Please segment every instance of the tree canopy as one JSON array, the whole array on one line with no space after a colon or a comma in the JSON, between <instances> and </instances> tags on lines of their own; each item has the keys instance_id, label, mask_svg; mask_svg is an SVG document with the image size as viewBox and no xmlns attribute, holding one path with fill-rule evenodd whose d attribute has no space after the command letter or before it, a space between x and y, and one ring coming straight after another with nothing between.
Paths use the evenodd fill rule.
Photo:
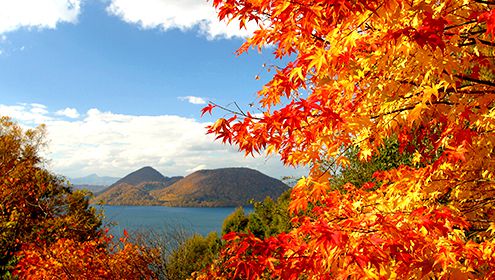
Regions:
<instances>
[{"instance_id":1,"label":"tree canopy","mask_svg":"<svg viewBox=\"0 0 495 280\"><path fill-rule=\"evenodd\" d=\"M494 154L495 136L495 42L495 2L482 0L440 1L364 0L357 1L213 0L220 19L238 19L242 29L248 21L257 23L259 28L238 50L239 55L253 49L272 50L282 65L268 66L273 76L258 93L261 114L245 111L234 112L231 117L218 119L208 130L222 141L233 144L247 154L262 152L279 155L286 165L310 165L310 173L299 181L292 191L289 209L293 215L291 232L261 239L249 233L231 233L224 236L227 244L216 264L200 278L267 278L296 279L303 274L308 279L405 279L409 278L462 279L483 279L495 277L495 210ZM380 169L373 173L373 179L358 188L350 182L339 189L332 188L331 167L349 165L348 151L357 147L358 160L367 161L379 154L387 139L397 138L398 151L411 154L411 162ZM210 103L202 112L210 112L218 105Z\"/></svg>"},{"instance_id":2,"label":"tree canopy","mask_svg":"<svg viewBox=\"0 0 495 280\"><path fill-rule=\"evenodd\" d=\"M252 201L253 205L253 211L250 213L246 213L242 207L239 207L224 220L222 230L223 235L233 232L251 232L254 236L262 238L272 236L283 232L287 232L291 229L290 217L288 207L290 196L290 190L287 190L274 201L271 197L266 197L262 202Z\"/></svg>"},{"instance_id":3,"label":"tree canopy","mask_svg":"<svg viewBox=\"0 0 495 280\"><path fill-rule=\"evenodd\" d=\"M69 238L82 241L94 238L99 234L101 221L94 208L90 207L85 193L78 191L73 192L61 179L44 169L42 159L39 155L39 151L44 143L44 127L25 131L7 117L1 117L0 122L0 229L0 274L6 274L15 262L15 254L22 249L23 245L28 243L49 244L60 238Z\"/></svg>"},{"instance_id":4,"label":"tree canopy","mask_svg":"<svg viewBox=\"0 0 495 280\"><path fill-rule=\"evenodd\" d=\"M131 279L148 278L153 275L148 266L153 263L156 250L144 248L128 242L126 237L116 241L101 228L101 217L94 208L89 205L88 193L72 190L64 180L45 169L43 159L40 155L40 151L44 144L44 126L33 129L24 129L7 117L0 117L0 279Z\"/></svg>"}]
</instances>

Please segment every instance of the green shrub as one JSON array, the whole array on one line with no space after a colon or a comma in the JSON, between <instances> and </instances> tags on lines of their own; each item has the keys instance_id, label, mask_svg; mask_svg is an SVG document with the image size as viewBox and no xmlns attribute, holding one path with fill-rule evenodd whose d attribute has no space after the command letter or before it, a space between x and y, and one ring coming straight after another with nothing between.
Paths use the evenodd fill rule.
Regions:
<instances>
[{"instance_id":1,"label":"green shrub","mask_svg":"<svg viewBox=\"0 0 495 280\"><path fill-rule=\"evenodd\" d=\"M193 272L202 270L216 258L221 246L221 240L216 232L211 232L208 236L204 237L200 235L194 235L188 239L172 252L170 256L166 260L165 268L167 280L181 280L190 278Z\"/></svg>"}]
</instances>

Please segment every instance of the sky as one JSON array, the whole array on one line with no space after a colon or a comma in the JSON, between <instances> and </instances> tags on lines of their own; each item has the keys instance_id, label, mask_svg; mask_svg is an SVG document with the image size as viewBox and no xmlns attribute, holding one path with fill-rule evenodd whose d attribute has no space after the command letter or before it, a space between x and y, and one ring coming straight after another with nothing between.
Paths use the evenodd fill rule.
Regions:
<instances>
[{"instance_id":1,"label":"sky","mask_svg":"<svg viewBox=\"0 0 495 280\"><path fill-rule=\"evenodd\" d=\"M152 166L167 176L186 175L196 170L240 166L253 168L273 177L302 176L306 170L284 167L276 156L244 157L236 148L214 141L213 135L206 135L206 126L227 113L217 109L212 116L200 117L200 110L210 101L234 109L233 101L243 108L249 108L249 104L257 100L257 92L270 77L264 65L276 64L269 49L260 52L254 50L245 55L237 56L235 52L254 29L253 25L240 31L234 21L230 26L218 21L210 2L197 0L0 0L0 114L12 117L24 127L34 127L45 123L47 131L47 147L42 153L48 160L48 168L58 174L74 178L96 173L101 176L121 177L143 166Z\"/></svg>"}]
</instances>

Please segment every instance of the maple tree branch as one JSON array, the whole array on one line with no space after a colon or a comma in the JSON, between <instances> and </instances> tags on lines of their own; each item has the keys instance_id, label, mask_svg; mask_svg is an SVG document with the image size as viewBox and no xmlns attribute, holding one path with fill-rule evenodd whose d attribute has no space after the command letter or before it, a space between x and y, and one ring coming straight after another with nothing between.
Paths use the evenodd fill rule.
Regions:
<instances>
[{"instance_id":1,"label":"maple tree branch","mask_svg":"<svg viewBox=\"0 0 495 280\"><path fill-rule=\"evenodd\" d=\"M375 233L379 231L376 229L372 230L374 229L370 229L358 228L356 227L348 230L344 230L345 232L356 233L360 233L364 234L371 233Z\"/></svg>"},{"instance_id":2,"label":"maple tree branch","mask_svg":"<svg viewBox=\"0 0 495 280\"><path fill-rule=\"evenodd\" d=\"M241 115L246 116L246 115L242 109L241 109L237 103L238 102L234 102L234 104L241 114Z\"/></svg>"},{"instance_id":3,"label":"maple tree branch","mask_svg":"<svg viewBox=\"0 0 495 280\"><path fill-rule=\"evenodd\" d=\"M477 0L473 1L478 3L490 5L495 5L495 1L478 0Z\"/></svg>"},{"instance_id":4,"label":"maple tree branch","mask_svg":"<svg viewBox=\"0 0 495 280\"><path fill-rule=\"evenodd\" d=\"M210 102L210 103L219 108L229 113L233 114L237 116L240 116L244 118L249 118L257 120L262 120L262 118L257 117L250 115L252 116L249 116L240 108L236 102L234 102L234 104L237 108L240 111L235 111L226 107L219 105L213 102Z\"/></svg>"},{"instance_id":5,"label":"maple tree branch","mask_svg":"<svg viewBox=\"0 0 495 280\"><path fill-rule=\"evenodd\" d=\"M485 33L487 30L483 28L480 29L476 31L472 31L471 29L466 33L468 34L461 34L461 38L467 38L468 35L477 35Z\"/></svg>"},{"instance_id":6,"label":"maple tree branch","mask_svg":"<svg viewBox=\"0 0 495 280\"><path fill-rule=\"evenodd\" d=\"M494 42L486 41L488 40L478 39L478 41L484 45L493 46L495 46L495 43Z\"/></svg>"},{"instance_id":7,"label":"maple tree branch","mask_svg":"<svg viewBox=\"0 0 495 280\"><path fill-rule=\"evenodd\" d=\"M475 83L482 84L490 86L495 87L495 83L490 81L478 79L461 74L456 74L455 77L463 80L473 82Z\"/></svg>"},{"instance_id":8,"label":"maple tree branch","mask_svg":"<svg viewBox=\"0 0 495 280\"><path fill-rule=\"evenodd\" d=\"M478 199L469 199L465 200L468 202L472 202L469 205L464 207L464 211L467 213L476 211L475 207L479 208L485 205L494 201L495 201L495 198L493 197L486 197L488 198Z\"/></svg>"},{"instance_id":9,"label":"maple tree branch","mask_svg":"<svg viewBox=\"0 0 495 280\"><path fill-rule=\"evenodd\" d=\"M478 95L491 94L495 94L495 89L493 90L484 90L460 91L456 91L453 89L448 89L447 92L451 93L455 93L473 95Z\"/></svg>"},{"instance_id":10,"label":"maple tree branch","mask_svg":"<svg viewBox=\"0 0 495 280\"><path fill-rule=\"evenodd\" d=\"M477 22L477 20L471 20L469 21L458 24L449 26L447 26L443 29L446 30L447 30L455 28L466 25L471 24Z\"/></svg>"},{"instance_id":11,"label":"maple tree branch","mask_svg":"<svg viewBox=\"0 0 495 280\"><path fill-rule=\"evenodd\" d=\"M373 115L369 118L373 119L377 119L377 118L389 115L396 113L398 113L414 109L417 105L421 103L422 102L418 102L414 104L407 107L401 108L385 113L378 115ZM446 101L436 101L432 102L428 102L432 105L447 105L451 106L458 105L458 104Z\"/></svg>"},{"instance_id":12,"label":"maple tree branch","mask_svg":"<svg viewBox=\"0 0 495 280\"><path fill-rule=\"evenodd\" d=\"M326 44L327 43L326 40L321 37L316 35L317 34L311 34L312 37L318 41L319 41Z\"/></svg>"},{"instance_id":13,"label":"maple tree branch","mask_svg":"<svg viewBox=\"0 0 495 280\"><path fill-rule=\"evenodd\" d=\"M322 169L322 174L316 179L319 179L333 167L335 167L337 159L343 156L352 146L349 146L343 150L338 156L334 157L331 163L329 163L327 167L323 170ZM359 143L363 141L368 138L362 139Z\"/></svg>"},{"instance_id":14,"label":"maple tree branch","mask_svg":"<svg viewBox=\"0 0 495 280\"><path fill-rule=\"evenodd\" d=\"M480 39L468 38L465 43L464 43L457 45L461 47L465 46L469 46L476 45L476 43L477 41L481 43L483 45L491 46L495 46L495 43L486 40Z\"/></svg>"},{"instance_id":15,"label":"maple tree branch","mask_svg":"<svg viewBox=\"0 0 495 280\"><path fill-rule=\"evenodd\" d=\"M418 87L418 84L413 81L402 80L397 82L401 83L399 84L406 85L411 85L417 87Z\"/></svg>"}]
</instances>

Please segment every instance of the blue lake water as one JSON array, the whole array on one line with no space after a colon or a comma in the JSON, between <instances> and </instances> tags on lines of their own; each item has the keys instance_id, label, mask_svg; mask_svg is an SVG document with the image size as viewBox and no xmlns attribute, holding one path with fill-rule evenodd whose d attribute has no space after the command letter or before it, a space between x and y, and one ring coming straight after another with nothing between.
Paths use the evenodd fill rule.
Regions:
<instances>
[{"instance_id":1,"label":"blue lake water","mask_svg":"<svg viewBox=\"0 0 495 280\"><path fill-rule=\"evenodd\" d=\"M216 231L220 233L223 224L223 220L235 210L235 207L215 208L187 208L175 207L153 206L96 206L104 211L105 219L105 223L115 223L116 225L110 227L110 233L116 236L121 236L124 229L130 232L142 230L151 230L156 232L167 231L171 231L179 229L183 229L189 232L205 235L212 231ZM253 210L248 208L246 212Z\"/></svg>"}]
</instances>

